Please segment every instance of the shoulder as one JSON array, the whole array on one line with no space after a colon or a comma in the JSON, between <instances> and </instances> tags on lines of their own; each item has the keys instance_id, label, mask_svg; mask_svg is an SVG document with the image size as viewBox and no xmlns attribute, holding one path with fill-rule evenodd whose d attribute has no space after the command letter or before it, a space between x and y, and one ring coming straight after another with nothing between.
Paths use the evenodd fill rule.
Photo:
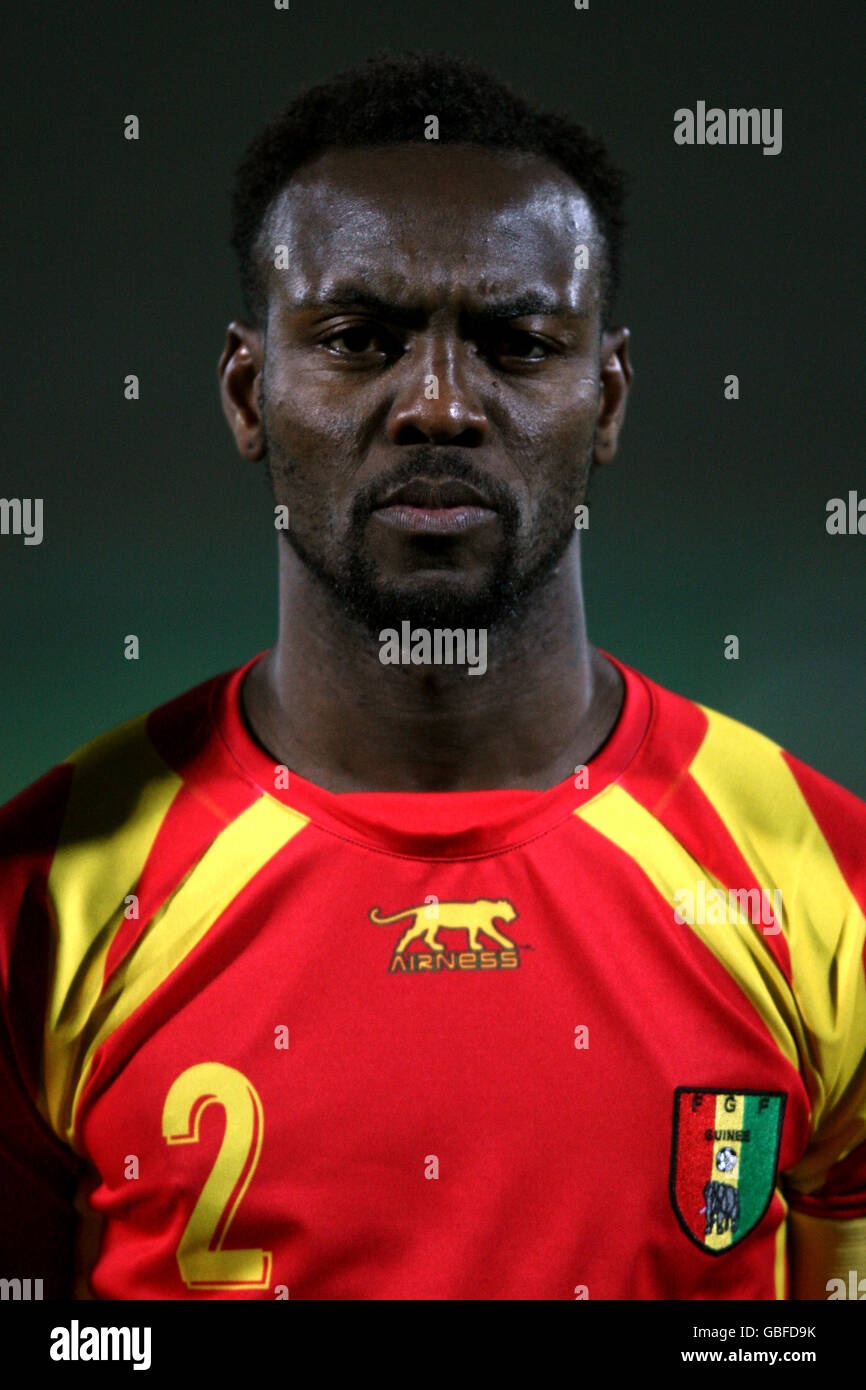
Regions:
<instances>
[{"instance_id":1,"label":"shoulder","mask_svg":"<svg viewBox=\"0 0 866 1390\"><path fill-rule=\"evenodd\" d=\"M827 845L866 889L864 877L866 833L866 802L804 761L760 731L709 706L673 692L643 676L652 698L653 716L647 738L647 766L654 771L657 786L666 786L660 800L701 798L738 837L754 837L770 858L795 852L799 856Z\"/></svg>"},{"instance_id":2,"label":"shoulder","mask_svg":"<svg viewBox=\"0 0 866 1390\"><path fill-rule=\"evenodd\" d=\"M159 822L214 737L210 713L210 694L220 677L215 677L97 735L67 755L63 760L0 807L0 859L4 865L0 881L0 906L8 911L35 878L48 888L62 882L82 889L87 881L99 879L103 866L150 833L150 828Z\"/></svg>"}]
</instances>

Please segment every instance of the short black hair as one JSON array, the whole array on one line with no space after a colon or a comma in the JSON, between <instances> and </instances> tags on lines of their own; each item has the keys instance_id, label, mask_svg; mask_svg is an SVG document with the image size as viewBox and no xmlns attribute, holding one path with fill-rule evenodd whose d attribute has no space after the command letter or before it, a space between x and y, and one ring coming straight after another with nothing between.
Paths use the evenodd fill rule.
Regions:
<instances>
[{"instance_id":1,"label":"short black hair","mask_svg":"<svg viewBox=\"0 0 866 1390\"><path fill-rule=\"evenodd\" d=\"M320 85L306 87L253 139L236 171L232 197L232 229L230 243L236 253L245 310L252 324L261 327L266 320L267 292L257 242L271 204L296 170L328 149L378 146L424 141L424 119L433 113L439 120L439 143L469 143L492 149L533 153L545 158L571 176L587 198L604 244L601 319L606 328L619 284L628 176L613 164L602 141L562 112L545 111L527 102L494 74L465 60L448 55L411 52L401 55L380 54Z\"/></svg>"}]
</instances>

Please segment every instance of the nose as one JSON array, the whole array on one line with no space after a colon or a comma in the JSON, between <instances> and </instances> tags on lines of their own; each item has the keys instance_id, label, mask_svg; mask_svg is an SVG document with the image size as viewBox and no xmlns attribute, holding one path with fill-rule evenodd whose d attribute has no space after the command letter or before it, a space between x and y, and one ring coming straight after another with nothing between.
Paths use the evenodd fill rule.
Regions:
<instances>
[{"instance_id":1,"label":"nose","mask_svg":"<svg viewBox=\"0 0 866 1390\"><path fill-rule=\"evenodd\" d=\"M437 443L477 447L486 441L489 428L486 414L470 380L471 370L467 357L467 348L461 343L448 344L440 341L430 344L427 350L409 354L404 359L406 378L399 387L387 419L387 433L391 442L397 444Z\"/></svg>"}]
</instances>

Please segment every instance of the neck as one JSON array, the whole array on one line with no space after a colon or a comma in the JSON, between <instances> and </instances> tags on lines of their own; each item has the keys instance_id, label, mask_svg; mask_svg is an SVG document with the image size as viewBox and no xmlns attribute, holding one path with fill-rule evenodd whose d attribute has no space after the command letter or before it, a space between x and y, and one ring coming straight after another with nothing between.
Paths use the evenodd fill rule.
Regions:
<instances>
[{"instance_id":1,"label":"neck","mask_svg":"<svg viewBox=\"0 0 866 1390\"><path fill-rule=\"evenodd\" d=\"M466 667L381 664L378 644L347 618L328 589L310 573L287 544L280 544L280 616L278 643L250 670L242 689L243 710L252 734L277 762L329 791L450 791L507 788L547 788L567 778L602 745L616 722L623 696L620 674L587 640L577 539L526 614L488 633L486 672L472 677Z\"/></svg>"}]
</instances>

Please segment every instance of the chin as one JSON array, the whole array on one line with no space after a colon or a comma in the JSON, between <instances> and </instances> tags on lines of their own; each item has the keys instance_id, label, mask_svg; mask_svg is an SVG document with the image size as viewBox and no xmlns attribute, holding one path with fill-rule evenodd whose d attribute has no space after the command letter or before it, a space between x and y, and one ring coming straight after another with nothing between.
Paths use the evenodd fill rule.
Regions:
<instances>
[{"instance_id":1,"label":"chin","mask_svg":"<svg viewBox=\"0 0 866 1390\"><path fill-rule=\"evenodd\" d=\"M508 587L497 581L472 582L464 578L445 579L441 576L377 585L366 604L368 625L378 631L384 628L399 628L401 623L407 621L415 628L489 628L503 618L510 609Z\"/></svg>"}]
</instances>

